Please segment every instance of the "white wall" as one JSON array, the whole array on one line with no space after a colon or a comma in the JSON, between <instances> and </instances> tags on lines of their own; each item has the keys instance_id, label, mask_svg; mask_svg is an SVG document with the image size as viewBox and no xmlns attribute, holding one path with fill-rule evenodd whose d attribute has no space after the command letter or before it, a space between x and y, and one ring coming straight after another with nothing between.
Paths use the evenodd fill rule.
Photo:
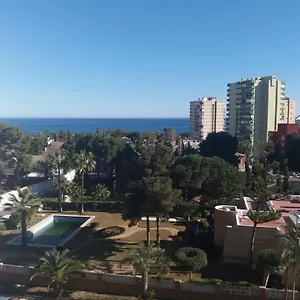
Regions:
<instances>
[{"instance_id":1,"label":"white wall","mask_svg":"<svg viewBox=\"0 0 300 300\"><path fill-rule=\"evenodd\" d=\"M49 192L50 192L53 186L53 182L52 179L47 179L47 180L28 186L22 188L22 190L25 189L29 188L32 192L38 194L39 196L43 196ZM4 210L4 204L9 202L10 195L17 195L17 190L13 190L8 192L1 195L0 202L0 211ZM64 176L68 181L72 182L75 176L75 170L71 170L71 171L64 175Z\"/></svg>"}]
</instances>

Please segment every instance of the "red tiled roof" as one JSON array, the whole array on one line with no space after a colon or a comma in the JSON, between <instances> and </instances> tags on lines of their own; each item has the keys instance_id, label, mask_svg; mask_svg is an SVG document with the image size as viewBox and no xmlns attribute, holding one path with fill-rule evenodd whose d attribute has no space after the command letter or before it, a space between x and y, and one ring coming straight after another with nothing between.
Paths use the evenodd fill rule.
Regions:
<instances>
[{"instance_id":1,"label":"red tiled roof","mask_svg":"<svg viewBox=\"0 0 300 300\"><path fill-rule=\"evenodd\" d=\"M285 229L286 222L284 218L285 217L292 211L300 210L300 203L292 203L288 200L276 199L277 200L272 200L273 205L276 211L277 210L282 210L282 216L280 219L273 221L257 225L259 226L257 227L278 227L284 233ZM244 217L240 219L240 224L243 225L248 226L252 226L253 222L247 217ZM250 209L253 209L253 204L256 205L252 202L248 202Z\"/></svg>"},{"instance_id":2,"label":"red tiled roof","mask_svg":"<svg viewBox=\"0 0 300 300\"><path fill-rule=\"evenodd\" d=\"M285 219L284 221L283 215L280 219L273 221L257 225L259 226L257 227L273 227L277 228L277 227L283 232L284 232L284 228L286 224ZM242 217L244 218L240 219L240 225L249 226L253 226L253 222L247 217Z\"/></svg>"},{"instance_id":3,"label":"red tiled roof","mask_svg":"<svg viewBox=\"0 0 300 300\"><path fill-rule=\"evenodd\" d=\"M44 153L44 154L48 155L53 154L53 153L58 151L64 144L64 142L60 142L56 141L57 142L52 142L49 146L45 148Z\"/></svg>"}]
</instances>

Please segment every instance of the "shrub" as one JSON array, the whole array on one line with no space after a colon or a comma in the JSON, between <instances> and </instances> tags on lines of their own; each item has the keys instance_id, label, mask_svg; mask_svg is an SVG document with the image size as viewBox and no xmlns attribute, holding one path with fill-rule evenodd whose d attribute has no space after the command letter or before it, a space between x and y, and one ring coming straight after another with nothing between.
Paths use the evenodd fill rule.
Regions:
<instances>
[{"instance_id":1,"label":"shrub","mask_svg":"<svg viewBox=\"0 0 300 300\"><path fill-rule=\"evenodd\" d=\"M209 223L205 220L201 220L201 224L203 228L204 229L208 229L209 227Z\"/></svg>"},{"instance_id":2,"label":"shrub","mask_svg":"<svg viewBox=\"0 0 300 300\"><path fill-rule=\"evenodd\" d=\"M2 223L0 223L0 231L6 230L6 228L4 224Z\"/></svg>"},{"instance_id":3,"label":"shrub","mask_svg":"<svg viewBox=\"0 0 300 300\"><path fill-rule=\"evenodd\" d=\"M184 247L180 249L175 253L175 257L177 265L189 272L189 276L191 280L193 272L201 270L203 267L207 266L207 258L206 253L202 250L197 248L189 247Z\"/></svg>"},{"instance_id":4,"label":"shrub","mask_svg":"<svg viewBox=\"0 0 300 300\"><path fill-rule=\"evenodd\" d=\"M210 285L214 285L221 284L224 282L220 279L208 278L200 278L198 279L190 279L189 281L193 283L205 284Z\"/></svg>"},{"instance_id":5,"label":"shrub","mask_svg":"<svg viewBox=\"0 0 300 300\"><path fill-rule=\"evenodd\" d=\"M254 287L257 287L257 285L255 285L246 281L242 281L234 282L224 281L220 279L210 278L200 278L196 279L190 279L189 282L201 284L214 285L220 284L224 285L237 286Z\"/></svg>"},{"instance_id":6,"label":"shrub","mask_svg":"<svg viewBox=\"0 0 300 300\"><path fill-rule=\"evenodd\" d=\"M110 200L108 201L104 201L97 203L97 211L120 212L122 208L122 202L120 201L116 201ZM42 201L44 205L44 209L53 210L58 210L59 208L59 203L57 199L55 198L43 198ZM78 209L78 202L64 202L63 205L64 210L71 211L77 211ZM95 210L94 207L94 202L89 200L88 201L84 201L85 205L85 209L88 211L92 211Z\"/></svg>"},{"instance_id":7,"label":"shrub","mask_svg":"<svg viewBox=\"0 0 300 300\"><path fill-rule=\"evenodd\" d=\"M204 210L203 213L203 217L206 218L211 215L209 211L208 210Z\"/></svg>"},{"instance_id":8,"label":"shrub","mask_svg":"<svg viewBox=\"0 0 300 300\"><path fill-rule=\"evenodd\" d=\"M224 285L240 286L255 287L257 287L257 285L255 285L246 281L239 281L237 282L223 282Z\"/></svg>"},{"instance_id":9,"label":"shrub","mask_svg":"<svg viewBox=\"0 0 300 300\"><path fill-rule=\"evenodd\" d=\"M21 218L20 214L16 213L12 213L9 219L5 220L4 224L6 229L9 230L13 230L18 228L21 220Z\"/></svg>"}]
</instances>

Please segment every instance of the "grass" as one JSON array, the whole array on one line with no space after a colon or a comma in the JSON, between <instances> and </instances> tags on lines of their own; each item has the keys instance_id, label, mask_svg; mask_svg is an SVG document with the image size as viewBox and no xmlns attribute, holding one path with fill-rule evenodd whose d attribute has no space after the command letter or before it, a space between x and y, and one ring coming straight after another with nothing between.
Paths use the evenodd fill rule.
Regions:
<instances>
[{"instance_id":1,"label":"grass","mask_svg":"<svg viewBox=\"0 0 300 300\"><path fill-rule=\"evenodd\" d=\"M47 293L47 289L42 287L26 287L16 288L15 286L8 284L2 284L0 288L0 293L8 295L12 295L20 297L26 297L26 299L57 299L53 293L51 289ZM135 297L130 297L113 295L101 294L93 292L75 291L65 291L64 299L88 300L133 300L138 299Z\"/></svg>"},{"instance_id":2,"label":"grass","mask_svg":"<svg viewBox=\"0 0 300 300\"><path fill-rule=\"evenodd\" d=\"M78 256L86 262L88 269L98 270L123 274L132 274L131 267L119 267L120 261L127 256L128 251L134 248L140 242L144 241L146 237L145 222L140 222L139 227L128 227L129 222L122 220L121 214L117 213L97 212L85 212L84 215L91 215L95 216L92 222L96 223L96 227L92 229L88 226L84 228L72 239L64 246L70 249L72 254ZM261 280L246 266L224 265L217 261L210 261L207 267L194 275L194 280L213 278L231 282L246 281L256 284ZM39 257L44 253L44 249L30 248L24 251L18 247L5 245L5 242L12 238L14 234L10 234L0 237L0 261L13 264L37 265ZM165 250L168 257L172 260L176 250L182 247L182 243L175 238L175 234L176 230L184 230L183 226L167 222L162 222L161 227L161 245ZM119 226L125 228L125 233L118 237L106 238L96 234L103 229L111 226ZM171 269L171 273L165 277L183 280L188 280L188 274L176 268L173 262ZM32 218L30 226L48 216L48 212L43 217L39 214ZM151 228L150 235L152 240L155 240L156 236L155 222L151 222ZM78 215L78 212L72 212L66 211L64 214Z\"/></svg>"}]
</instances>

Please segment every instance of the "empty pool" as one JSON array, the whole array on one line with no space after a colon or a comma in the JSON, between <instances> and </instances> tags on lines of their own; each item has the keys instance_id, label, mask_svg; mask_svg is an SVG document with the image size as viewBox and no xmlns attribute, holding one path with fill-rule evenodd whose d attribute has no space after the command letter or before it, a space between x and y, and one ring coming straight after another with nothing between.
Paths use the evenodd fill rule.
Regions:
<instances>
[{"instance_id":1,"label":"empty pool","mask_svg":"<svg viewBox=\"0 0 300 300\"><path fill-rule=\"evenodd\" d=\"M51 215L46 218L32 227L27 230L28 244L29 246L46 247L51 247L62 246L74 236L94 218L93 216L85 216L63 215ZM21 245L21 235L18 236L6 243L8 244L15 245Z\"/></svg>"}]
</instances>

